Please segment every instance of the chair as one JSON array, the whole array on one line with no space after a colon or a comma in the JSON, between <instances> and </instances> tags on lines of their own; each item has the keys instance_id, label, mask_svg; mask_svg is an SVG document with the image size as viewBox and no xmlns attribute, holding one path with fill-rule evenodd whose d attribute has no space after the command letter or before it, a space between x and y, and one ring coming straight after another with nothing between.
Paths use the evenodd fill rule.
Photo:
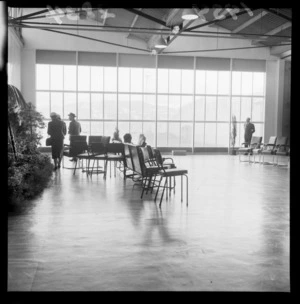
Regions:
<instances>
[{"instance_id":1,"label":"chair","mask_svg":"<svg viewBox=\"0 0 300 304\"><path fill-rule=\"evenodd\" d=\"M133 177L137 174L134 173L134 167L132 159L131 151L129 145L130 147L130 144L124 143L125 162L125 166L126 170L125 174L125 178L135 178ZM129 174L127 173L128 171L130 172Z\"/></svg>"},{"instance_id":2,"label":"chair","mask_svg":"<svg viewBox=\"0 0 300 304\"><path fill-rule=\"evenodd\" d=\"M248 161L250 164L250 156L253 152L253 149L259 149L262 141L262 137L258 136L252 136L250 144L248 147L245 145L248 145L248 143L243 143L241 144L245 146L244 147L240 147L237 151L239 155L239 161L241 161L240 154L241 156L241 153L248 155Z\"/></svg>"},{"instance_id":3,"label":"chair","mask_svg":"<svg viewBox=\"0 0 300 304\"><path fill-rule=\"evenodd\" d=\"M63 159L62 158L63 164L63 168L70 169L74 169L74 167L65 167L64 164L64 156L69 157L76 158L78 154L85 152L87 147L87 141L86 143L87 137L88 136L80 135L72 135L74 136L70 136L70 145L64 144ZM78 142L83 144L81 145L76 143L79 143Z\"/></svg>"},{"instance_id":4,"label":"chair","mask_svg":"<svg viewBox=\"0 0 300 304\"><path fill-rule=\"evenodd\" d=\"M104 136L97 136L91 135L90 137L89 135L88 142L89 147L91 144L92 143L97 143L102 142L102 137Z\"/></svg>"},{"instance_id":5,"label":"chair","mask_svg":"<svg viewBox=\"0 0 300 304\"><path fill-rule=\"evenodd\" d=\"M274 157L276 160L277 161L273 164L279 166L279 158L285 157L289 158L288 159L289 162L290 154L290 147L288 143L288 137L283 136L279 137L278 137L274 151Z\"/></svg>"},{"instance_id":6,"label":"chair","mask_svg":"<svg viewBox=\"0 0 300 304\"><path fill-rule=\"evenodd\" d=\"M110 141L111 137L109 136L102 136L101 141L104 145L106 145L110 143Z\"/></svg>"},{"instance_id":7,"label":"chair","mask_svg":"<svg viewBox=\"0 0 300 304\"><path fill-rule=\"evenodd\" d=\"M95 173L99 174L100 173L105 175L102 177L106 178L106 167L105 163L107 156L107 151L106 146L102 143L103 142L99 143L92 142L90 148L90 154L91 152L90 160L93 160L93 164L92 168L89 173L91 174ZM98 169L103 167L101 166L99 166L98 163L101 160L105 161L104 162L104 167L103 171ZM96 171L94 171L95 161L97 161L97 167Z\"/></svg>"},{"instance_id":8,"label":"chair","mask_svg":"<svg viewBox=\"0 0 300 304\"><path fill-rule=\"evenodd\" d=\"M78 169L77 166L78 162L79 162L85 159L86 161L89 160L90 156L88 149L88 147L87 142L81 141L73 141L71 145L71 149L69 150L76 151L76 152L73 156L77 157L76 158L76 160L73 174L75 175L76 169ZM84 169L83 166L80 168ZM87 164L86 167L87 168L88 168Z\"/></svg>"},{"instance_id":9,"label":"chair","mask_svg":"<svg viewBox=\"0 0 300 304\"><path fill-rule=\"evenodd\" d=\"M107 156L105 160L105 172L107 172L107 166L108 162L114 162L114 176L116 176L116 162L119 162L123 164L124 172L123 170L124 175L124 179L126 178L126 174L125 157L124 144L122 143L108 143L106 146L106 150ZM111 176L111 165L110 167L110 178Z\"/></svg>"},{"instance_id":10,"label":"chair","mask_svg":"<svg viewBox=\"0 0 300 304\"><path fill-rule=\"evenodd\" d=\"M156 200L162 180L165 178L165 181L163 185L163 191L161 197L159 206L161 207L161 205L164 194L165 189L168 188L171 190L171 187L168 187L167 182L168 184L168 178L173 177L180 176L181 178L181 203L183 200L183 176L187 177L186 178L186 204L188 207L188 170L184 169L173 168L169 169L165 169L163 162L163 159L159 150L155 149L156 160L157 164L158 165L160 170L159 171L160 178L155 197L154 201L157 201ZM174 189L175 191L175 187L174 185Z\"/></svg>"},{"instance_id":11,"label":"chair","mask_svg":"<svg viewBox=\"0 0 300 304\"><path fill-rule=\"evenodd\" d=\"M260 163L264 164L264 157L267 155L273 156L273 164L274 162L274 154L277 138L277 136L271 136L269 139L268 143L261 143L261 147L259 148L254 148L252 152L253 152L254 162L255 164L255 155L259 155L259 161ZM261 163L261 158L262 158L262 162Z\"/></svg>"}]
</instances>

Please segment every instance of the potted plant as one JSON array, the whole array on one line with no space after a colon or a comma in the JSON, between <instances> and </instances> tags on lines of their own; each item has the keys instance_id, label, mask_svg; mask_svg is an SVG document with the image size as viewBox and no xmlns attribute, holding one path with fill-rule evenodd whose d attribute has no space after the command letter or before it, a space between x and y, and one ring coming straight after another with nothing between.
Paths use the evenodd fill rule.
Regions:
<instances>
[{"instance_id":1,"label":"potted plant","mask_svg":"<svg viewBox=\"0 0 300 304\"><path fill-rule=\"evenodd\" d=\"M230 143L229 154L232 155L236 155L235 144L236 142L237 128L236 116L233 113L232 118L232 120L230 136Z\"/></svg>"}]
</instances>

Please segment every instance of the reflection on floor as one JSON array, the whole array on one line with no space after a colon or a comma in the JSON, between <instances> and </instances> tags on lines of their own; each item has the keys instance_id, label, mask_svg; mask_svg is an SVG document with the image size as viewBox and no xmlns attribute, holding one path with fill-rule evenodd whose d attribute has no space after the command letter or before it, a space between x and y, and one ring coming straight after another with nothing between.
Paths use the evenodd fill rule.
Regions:
<instances>
[{"instance_id":1,"label":"reflection on floor","mask_svg":"<svg viewBox=\"0 0 300 304\"><path fill-rule=\"evenodd\" d=\"M123 181L121 173L104 180L102 174L88 179L86 174L78 170L74 177L71 170L63 169L54 173L53 181L49 188L22 214L10 215L8 221L8 291L215 291L290 291L289 266L289 191L290 173L289 169L271 166L239 162L237 156L219 155L192 155L186 156L174 156L177 166L189 169L189 207L180 202L180 184L178 180L176 191L168 200L164 199L161 210L153 200L154 195L149 193L140 199L141 188L130 180Z\"/></svg>"}]
</instances>

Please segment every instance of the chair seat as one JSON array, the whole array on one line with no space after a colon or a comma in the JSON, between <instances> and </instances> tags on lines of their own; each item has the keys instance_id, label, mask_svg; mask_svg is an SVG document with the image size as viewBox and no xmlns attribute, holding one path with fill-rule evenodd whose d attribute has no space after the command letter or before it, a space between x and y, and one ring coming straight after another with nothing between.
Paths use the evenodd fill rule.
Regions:
<instances>
[{"instance_id":1,"label":"chair seat","mask_svg":"<svg viewBox=\"0 0 300 304\"><path fill-rule=\"evenodd\" d=\"M270 155L274 154L272 150L262 150L262 152L261 153L266 155Z\"/></svg>"},{"instance_id":2,"label":"chair seat","mask_svg":"<svg viewBox=\"0 0 300 304\"><path fill-rule=\"evenodd\" d=\"M238 149L238 152L242 152L245 153L250 152L253 150L250 148L242 148Z\"/></svg>"},{"instance_id":3,"label":"chair seat","mask_svg":"<svg viewBox=\"0 0 300 304\"><path fill-rule=\"evenodd\" d=\"M78 154L77 157L80 158L89 158L93 156L89 153L80 153L82 154Z\"/></svg>"},{"instance_id":4,"label":"chair seat","mask_svg":"<svg viewBox=\"0 0 300 304\"><path fill-rule=\"evenodd\" d=\"M100 155L93 155L93 158L97 160L106 160L107 159L107 155L103 154L98 154Z\"/></svg>"},{"instance_id":5,"label":"chair seat","mask_svg":"<svg viewBox=\"0 0 300 304\"><path fill-rule=\"evenodd\" d=\"M262 149L254 149L251 151L255 154L260 154L262 151Z\"/></svg>"},{"instance_id":6,"label":"chair seat","mask_svg":"<svg viewBox=\"0 0 300 304\"><path fill-rule=\"evenodd\" d=\"M124 160L124 157L120 155L107 155L107 160L115 161L120 160Z\"/></svg>"},{"instance_id":7,"label":"chair seat","mask_svg":"<svg viewBox=\"0 0 300 304\"><path fill-rule=\"evenodd\" d=\"M276 155L284 156L288 156L288 151L278 151L280 152L276 152Z\"/></svg>"},{"instance_id":8,"label":"chair seat","mask_svg":"<svg viewBox=\"0 0 300 304\"><path fill-rule=\"evenodd\" d=\"M159 173L160 175L165 176L174 176L186 174L188 173L188 170L182 169L165 169L165 172L161 171Z\"/></svg>"}]
</instances>

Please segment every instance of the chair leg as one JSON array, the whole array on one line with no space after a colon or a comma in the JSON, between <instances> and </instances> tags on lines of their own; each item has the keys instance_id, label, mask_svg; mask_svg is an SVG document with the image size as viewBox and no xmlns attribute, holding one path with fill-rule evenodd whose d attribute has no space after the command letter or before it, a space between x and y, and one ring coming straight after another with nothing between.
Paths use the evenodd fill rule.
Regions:
<instances>
[{"instance_id":1,"label":"chair leg","mask_svg":"<svg viewBox=\"0 0 300 304\"><path fill-rule=\"evenodd\" d=\"M183 187L183 179L181 174L181 203L183 200L183 195L182 191Z\"/></svg>"},{"instance_id":2,"label":"chair leg","mask_svg":"<svg viewBox=\"0 0 300 304\"><path fill-rule=\"evenodd\" d=\"M186 178L186 206L188 206L188 176L186 175L185 174Z\"/></svg>"},{"instance_id":3,"label":"chair leg","mask_svg":"<svg viewBox=\"0 0 300 304\"><path fill-rule=\"evenodd\" d=\"M145 190L145 186L147 181L147 177L146 177L142 179L142 188L141 198L142 200L143 196Z\"/></svg>"},{"instance_id":4,"label":"chair leg","mask_svg":"<svg viewBox=\"0 0 300 304\"><path fill-rule=\"evenodd\" d=\"M161 207L162 199L163 199L164 193L167 183L167 178L166 176L165 181L162 194L160 201L159 207Z\"/></svg>"},{"instance_id":5,"label":"chair leg","mask_svg":"<svg viewBox=\"0 0 300 304\"><path fill-rule=\"evenodd\" d=\"M78 159L77 157L76 161L73 173L74 176L75 174L75 173L77 166Z\"/></svg>"},{"instance_id":6,"label":"chair leg","mask_svg":"<svg viewBox=\"0 0 300 304\"><path fill-rule=\"evenodd\" d=\"M161 176L159 182L156 193L154 201L156 201L156 200L160 186L163 176Z\"/></svg>"}]
</instances>

